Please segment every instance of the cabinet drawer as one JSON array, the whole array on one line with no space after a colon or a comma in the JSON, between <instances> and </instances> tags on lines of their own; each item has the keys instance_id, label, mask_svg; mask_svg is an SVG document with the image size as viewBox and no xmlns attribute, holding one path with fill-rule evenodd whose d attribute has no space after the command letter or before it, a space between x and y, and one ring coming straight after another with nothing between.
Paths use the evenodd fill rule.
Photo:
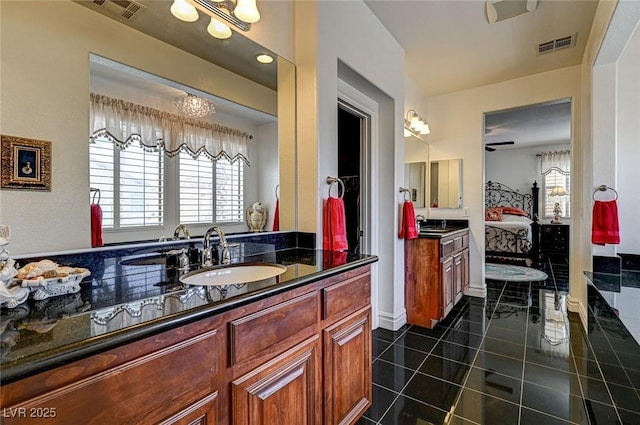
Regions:
<instances>
[{"instance_id":1,"label":"cabinet drawer","mask_svg":"<svg viewBox=\"0 0 640 425\"><path fill-rule=\"evenodd\" d=\"M469 236L467 231L466 233L451 237L450 238L442 239L441 244L441 259L443 259L450 254L459 251L464 248L468 247L469 243Z\"/></svg>"},{"instance_id":2,"label":"cabinet drawer","mask_svg":"<svg viewBox=\"0 0 640 425\"><path fill-rule=\"evenodd\" d=\"M340 316L344 316L350 311L354 311L364 305L368 304L370 299L370 274L368 274L358 276L330 286L322 289L323 313L323 319Z\"/></svg>"},{"instance_id":3,"label":"cabinet drawer","mask_svg":"<svg viewBox=\"0 0 640 425\"><path fill-rule=\"evenodd\" d=\"M315 291L233 321L230 324L231 346L231 363L235 364L259 354L264 350L283 340L293 336L309 327L316 326L319 317L318 310L317 292Z\"/></svg>"}]
</instances>

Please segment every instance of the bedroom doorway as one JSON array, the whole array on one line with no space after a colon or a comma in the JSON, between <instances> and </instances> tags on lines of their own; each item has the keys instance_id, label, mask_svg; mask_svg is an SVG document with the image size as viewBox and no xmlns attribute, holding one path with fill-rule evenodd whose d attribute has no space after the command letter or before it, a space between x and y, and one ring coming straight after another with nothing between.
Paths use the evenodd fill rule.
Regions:
<instances>
[{"instance_id":1,"label":"bedroom doorway","mask_svg":"<svg viewBox=\"0 0 640 425\"><path fill-rule=\"evenodd\" d=\"M485 262L508 264L537 268L550 275L546 283L555 285L560 290L568 290L569 276L569 236L571 212L571 126L572 102L569 98L543 103L484 113L485 239Z\"/></svg>"}]
</instances>

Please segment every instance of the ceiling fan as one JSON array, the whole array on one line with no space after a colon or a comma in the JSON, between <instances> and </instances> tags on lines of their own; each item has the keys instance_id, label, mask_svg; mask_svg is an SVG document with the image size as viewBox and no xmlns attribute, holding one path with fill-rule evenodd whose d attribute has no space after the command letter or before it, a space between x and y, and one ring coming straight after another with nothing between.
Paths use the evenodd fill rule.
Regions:
<instances>
[{"instance_id":1,"label":"ceiling fan","mask_svg":"<svg viewBox=\"0 0 640 425\"><path fill-rule=\"evenodd\" d=\"M485 143L485 150L489 152L492 152L496 150L496 149L491 146L511 145L515 144L514 143L514 141L505 141L503 142L497 142L489 143Z\"/></svg>"}]
</instances>

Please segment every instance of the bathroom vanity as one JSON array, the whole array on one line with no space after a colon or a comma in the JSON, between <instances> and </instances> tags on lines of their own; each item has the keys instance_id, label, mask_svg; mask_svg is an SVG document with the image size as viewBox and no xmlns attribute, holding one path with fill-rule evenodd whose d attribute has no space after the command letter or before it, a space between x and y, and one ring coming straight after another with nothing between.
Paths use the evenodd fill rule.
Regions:
<instances>
[{"instance_id":1,"label":"bathroom vanity","mask_svg":"<svg viewBox=\"0 0 640 425\"><path fill-rule=\"evenodd\" d=\"M461 298L469 286L469 230L465 227L454 226L448 227L440 227L422 228L417 239L405 240L405 302L408 323L424 327L431 328L446 316Z\"/></svg>"},{"instance_id":2,"label":"bathroom vanity","mask_svg":"<svg viewBox=\"0 0 640 425\"><path fill-rule=\"evenodd\" d=\"M247 256L243 261L264 261L285 265L288 271L265 282L248 283L245 291L222 297L210 288L189 287L127 303L130 308L120 308L121 304L60 318L48 335L39 336L40 352L18 342L4 361L0 396L5 424L58 424L81 423L138 424L353 424L372 403L370 266L378 257L296 248ZM141 320L124 320L136 312L133 306L138 306ZM26 340L30 337L23 326L13 326ZM146 308L162 311L151 320ZM90 284L99 287L101 283L94 279Z\"/></svg>"}]
</instances>

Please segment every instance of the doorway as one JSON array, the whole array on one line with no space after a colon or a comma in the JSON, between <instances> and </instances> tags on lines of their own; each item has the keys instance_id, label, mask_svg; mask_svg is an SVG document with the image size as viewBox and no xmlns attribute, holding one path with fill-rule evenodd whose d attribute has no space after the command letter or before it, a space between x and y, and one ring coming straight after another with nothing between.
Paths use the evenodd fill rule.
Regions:
<instances>
[{"instance_id":1,"label":"doorway","mask_svg":"<svg viewBox=\"0 0 640 425\"><path fill-rule=\"evenodd\" d=\"M339 101L338 106L338 176L344 184L344 191L343 198L345 207L346 229L349 252L363 253L364 239L364 219L362 197L363 171L364 167L363 160L363 154L366 150L366 130L369 117L361 111L343 101Z\"/></svg>"},{"instance_id":2,"label":"doorway","mask_svg":"<svg viewBox=\"0 0 640 425\"><path fill-rule=\"evenodd\" d=\"M546 283L555 286L558 291L568 291L569 279L571 203L571 146L572 100L567 98L543 103L485 113L484 138L485 211L485 261L528 266L543 270L549 277ZM504 206L522 208L527 214L524 219L503 213L509 209L494 210ZM531 209L527 208L526 201L520 202L521 196L532 196L534 203ZM515 202L521 205L510 205Z\"/></svg>"}]
</instances>

